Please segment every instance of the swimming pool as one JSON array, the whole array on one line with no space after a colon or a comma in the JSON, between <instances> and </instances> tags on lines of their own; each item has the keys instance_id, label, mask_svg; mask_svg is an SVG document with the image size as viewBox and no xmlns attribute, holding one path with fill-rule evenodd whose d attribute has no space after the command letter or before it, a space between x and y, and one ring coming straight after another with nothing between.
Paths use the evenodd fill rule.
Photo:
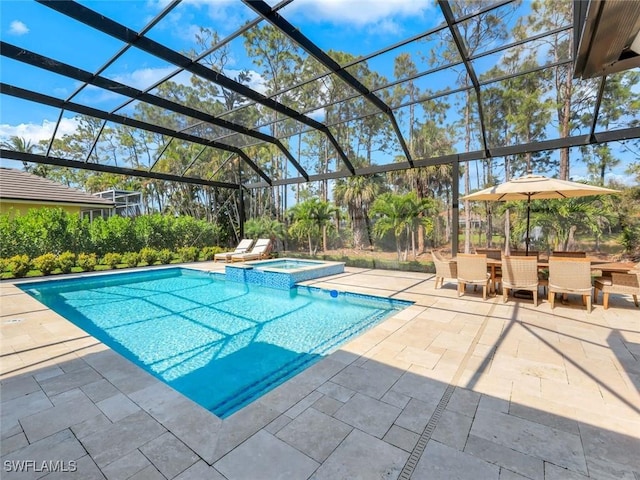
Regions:
<instances>
[{"instance_id":1,"label":"swimming pool","mask_svg":"<svg viewBox=\"0 0 640 480\"><path fill-rule=\"evenodd\" d=\"M310 287L297 287L286 291L227 281L223 275L180 268L168 268L152 271L91 276L85 278L24 283L19 287L90 334L223 419L306 368L354 336L371 327L390 315L409 306L411 302L324 290Z\"/></svg>"}]
</instances>

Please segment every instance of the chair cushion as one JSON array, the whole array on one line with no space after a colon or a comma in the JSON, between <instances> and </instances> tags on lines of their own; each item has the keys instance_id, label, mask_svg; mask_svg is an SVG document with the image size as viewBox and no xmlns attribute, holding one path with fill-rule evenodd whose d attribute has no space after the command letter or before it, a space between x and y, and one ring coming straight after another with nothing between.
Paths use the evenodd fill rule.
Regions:
<instances>
[{"instance_id":1,"label":"chair cushion","mask_svg":"<svg viewBox=\"0 0 640 480\"><path fill-rule=\"evenodd\" d=\"M604 277L600 276L595 278L594 281L601 284L601 285L610 286L612 285L612 278L610 277Z\"/></svg>"}]
</instances>

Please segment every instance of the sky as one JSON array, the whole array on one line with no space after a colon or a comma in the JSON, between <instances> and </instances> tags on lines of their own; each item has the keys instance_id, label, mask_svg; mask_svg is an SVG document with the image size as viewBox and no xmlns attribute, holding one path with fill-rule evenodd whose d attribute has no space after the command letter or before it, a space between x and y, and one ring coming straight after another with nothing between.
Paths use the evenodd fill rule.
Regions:
<instances>
[{"instance_id":1,"label":"sky","mask_svg":"<svg viewBox=\"0 0 640 480\"><path fill-rule=\"evenodd\" d=\"M279 12L325 51L331 49L347 51L356 57L369 54L434 27L443 21L438 7L430 0L294 0ZM47 56L90 72L96 72L112 56L123 47L123 43L33 1L1 0L0 5L0 34L3 41ZM217 31L222 39L230 34L245 22L254 20L258 15L238 0L184 0L147 33L150 38L180 52L197 49L195 38L201 26ZM0 141L18 135L33 143L51 138L60 110L3 95L0 99ZM176 67L132 47L103 72L103 76L139 89L144 89L175 71ZM66 100L82 85L77 81L30 67L1 56L0 63L0 76L3 82ZM104 14L134 31L140 31L170 3L166 0L131 0L109 1L79 1L90 9ZM241 36L230 42L230 54L226 74L232 77L245 68L251 72L251 88L264 92L259 67L247 57ZM108 111L114 110L126 101L125 97L94 87L86 87L72 100ZM393 56L402 51L410 53L421 71L430 67L422 57L428 45L406 47L372 60L370 66L388 79L393 79ZM456 69L430 77L431 84L422 86L436 89L455 82ZM65 112L56 136L74 132L76 124L73 113ZM491 67L499 58L491 56L473 63L479 74ZM512 20L530 13L530 4L525 0ZM182 73L172 80L188 84L190 75ZM393 163L391 158L376 160L380 163ZM496 48L497 44L486 44L485 50ZM117 113L131 112L131 107Z\"/></svg>"}]
</instances>

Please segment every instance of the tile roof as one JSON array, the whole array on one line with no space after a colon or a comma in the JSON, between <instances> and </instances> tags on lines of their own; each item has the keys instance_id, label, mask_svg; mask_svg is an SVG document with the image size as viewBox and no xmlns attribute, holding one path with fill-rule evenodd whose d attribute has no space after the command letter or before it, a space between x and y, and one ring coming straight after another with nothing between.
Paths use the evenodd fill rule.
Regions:
<instances>
[{"instance_id":1,"label":"tile roof","mask_svg":"<svg viewBox=\"0 0 640 480\"><path fill-rule=\"evenodd\" d=\"M0 200L11 201L28 201L36 203L44 202L49 203L83 205L103 208L113 206L113 202L92 195L81 190L69 187L45 178L15 169L0 167Z\"/></svg>"}]
</instances>

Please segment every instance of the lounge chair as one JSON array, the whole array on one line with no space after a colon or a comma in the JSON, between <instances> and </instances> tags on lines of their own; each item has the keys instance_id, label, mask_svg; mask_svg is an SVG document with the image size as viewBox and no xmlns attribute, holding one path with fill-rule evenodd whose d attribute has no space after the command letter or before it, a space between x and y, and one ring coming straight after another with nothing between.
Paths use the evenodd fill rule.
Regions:
<instances>
[{"instance_id":1,"label":"lounge chair","mask_svg":"<svg viewBox=\"0 0 640 480\"><path fill-rule=\"evenodd\" d=\"M237 254L246 253L251 247L253 243L253 239L242 239L234 251L218 253L214 255L214 262L219 260L223 260L230 263L232 255Z\"/></svg>"},{"instance_id":2,"label":"lounge chair","mask_svg":"<svg viewBox=\"0 0 640 480\"><path fill-rule=\"evenodd\" d=\"M235 254L231 255L231 262L241 262L253 260L259 260L268 258L270 254L271 248L271 239L258 239L255 244L254 248L249 252Z\"/></svg>"}]
</instances>

